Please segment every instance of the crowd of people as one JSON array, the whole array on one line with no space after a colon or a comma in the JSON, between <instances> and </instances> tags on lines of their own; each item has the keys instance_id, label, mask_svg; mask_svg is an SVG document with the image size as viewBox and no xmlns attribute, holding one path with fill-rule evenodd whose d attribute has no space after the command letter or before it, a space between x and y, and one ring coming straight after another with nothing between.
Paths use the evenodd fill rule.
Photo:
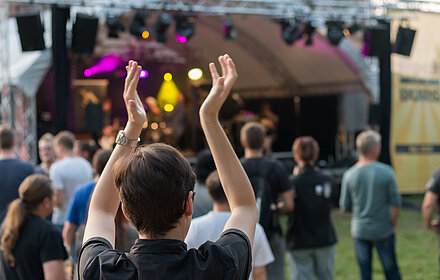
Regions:
<instances>
[{"instance_id":1,"label":"crowd of people","mask_svg":"<svg viewBox=\"0 0 440 280\"><path fill-rule=\"evenodd\" d=\"M249 122L241 128L240 138L245 157L238 159L218 119L219 112L238 76L232 59L227 55L219 56L220 75L214 64L209 64L213 85L200 110L200 122L210 150L201 152L194 170L178 150L164 144L137 145L147 116L136 90L141 68L134 60L129 62L123 96L129 120L117 136L114 149L93 151L86 143L77 141L72 133L64 131L54 136L45 133L38 142L41 165L34 166L16 158L14 130L0 127L0 217L2 224L0 231L0 279L66 279L66 259L74 262L72 277L81 279L285 279L285 257L287 253L290 279L334 279L335 245L338 239L331 220L333 180L315 166L319 153L319 144L310 136L295 138L292 149L297 165L290 176L281 163L264 155L267 144L267 131L261 123ZM401 279L395 249L395 229L400 212L401 200L392 167L378 162L382 138L376 131L365 131L357 137L358 162L345 173L342 179L340 210L352 213L351 231L361 279L371 279L372 249L376 248L387 279ZM429 182L423 208L425 225L437 233L439 228L432 220L433 212L439 199L440 171ZM287 231L284 235L280 222L280 215L288 215Z\"/></svg>"}]
</instances>

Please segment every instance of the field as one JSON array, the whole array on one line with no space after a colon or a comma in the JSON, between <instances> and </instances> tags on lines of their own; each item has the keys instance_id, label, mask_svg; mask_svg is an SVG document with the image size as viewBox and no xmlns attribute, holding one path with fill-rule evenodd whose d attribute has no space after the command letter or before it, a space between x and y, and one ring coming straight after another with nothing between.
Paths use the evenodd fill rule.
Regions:
<instances>
[{"instance_id":1,"label":"field","mask_svg":"<svg viewBox=\"0 0 440 280\"><path fill-rule=\"evenodd\" d=\"M419 211L412 209L420 202L420 198L404 198L405 204L409 204L410 208L404 207L402 211L396 231L396 241L398 262L403 279L415 280L420 279L439 279L438 266L438 239L434 234L423 227L422 217ZM356 262L352 240L350 234L350 215L343 214L336 210L332 215L335 228L338 238L338 242L336 246L335 273L335 279L359 279L357 263ZM373 254L373 279L378 280L385 279L382 272L382 268L379 260L377 254Z\"/></svg>"}]
</instances>

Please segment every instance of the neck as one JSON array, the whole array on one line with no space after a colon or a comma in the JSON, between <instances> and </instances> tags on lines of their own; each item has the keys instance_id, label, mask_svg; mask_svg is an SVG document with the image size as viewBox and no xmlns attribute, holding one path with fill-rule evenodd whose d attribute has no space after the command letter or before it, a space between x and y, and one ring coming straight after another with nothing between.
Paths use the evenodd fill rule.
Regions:
<instances>
[{"instance_id":1,"label":"neck","mask_svg":"<svg viewBox=\"0 0 440 280\"><path fill-rule=\"evenodd\" d=\"M41 165L42 169L47 172L49 171L50 167L51 166L53 162L51 161L49 162L42 162Z\"/></svg>"},{"instance_id":2,"label":"neck","mask_svg":"<svg viewBox=\"0 0 440 280\"><path fill-rule=\"evenodd\" d=\"M187 234L187 229L189 229L189 224L188 227L182 224L182 219L177 226L169 231L165 234L159 237L153 237L149 235L141 233L138 233L139 238L142 239L172 239L179 240L183 242L184 242L185 239Z\"/></svg>"},{"instance_id":3,"label":"neck","mask_svg":"<svg viewBox=\"0 0 440 280\"><path fill-rule=\"evenodd\" d=\"M256 150L248 149L250 148L245 148L245 158L256 158L263 157L263 149Z\"/></svg>"},{"instance_id":4,"label":"neck","mask_svg":"<svg viewBox=\"0 0 440 280\"><path fill-rule=\"evenodd\" d=\"M357 161L356 166L360 167L369 165L377 161L377 159L372 156L368 155L369 156L361 155L360 156L358 162Z\"/></svg>"},{"instance_id":5,"label":"neck","mask_svg":"<svg viewBox=\"0 0 440 280\"><path fill-rule=\"evenodd\" d=\"M214 202L213 205L213 212L229 212L231 211L229 205L224 203L220 203Z\"/></svg>"},{"instance_id":6,"label":"neck","mask_svg":"<svg viewBox=\"0 0 440 280\"><path fill-rule=\"evenodd\" d=\"M6 150L0 150L0 159L7 159L16 158L16 155L13 149L8 149Z\"/></svg>"},{"instance_id":7,"label":"neck","mask_svg":"<svg viewBox=\"0 0 440 280\"><path fill-rule=\"evenodd\" d=\"M74 157L75 155L73 151L64 151L63 153L59 155L59 159L62 159L70 157Z\"/></svg>"},{"instance_id":8,"label":"neck","mask_svg":"<svg viewBox=\"0 0 440 280\"><path fill-rule=\"evenodd\" d=\"M48 214L42 207L38 207L33 210L29 212L32 214L38 216L43 219L45 219L48 215Z\"/></svg>"}]
</instances>

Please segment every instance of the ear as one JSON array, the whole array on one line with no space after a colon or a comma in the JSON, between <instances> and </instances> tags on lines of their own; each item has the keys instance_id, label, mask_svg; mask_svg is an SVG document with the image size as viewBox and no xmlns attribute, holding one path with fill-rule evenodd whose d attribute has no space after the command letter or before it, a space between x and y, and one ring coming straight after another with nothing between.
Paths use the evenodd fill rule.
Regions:
<instances>
[{"instance_id":1,"label":"ear","mask_svg":"<svg viewBox=\"0 0 440 280\"><path fill-rule=\"evenodd\" d=\"M193 191L190 191L186 199L185 207L185 211L184 215L188 216L192 216L193 214Z\"/></svg>"},{"instance_id":2,"label":"ear","mask_svg":"<svg viewBox=\"0 0 440 280\"><path fill-rule=\"evenodd\" d=\"M46 196L42 202L42 206L43 204L44 208L49 209L52 207L52 201L51 201L52 199L48 197L47 198Z\"/></svg>"},{"instance_id":3,"label":"ear","mask_svg":"<svg viewBox=\"0 0 440 280\"><path fill-rule=\"evenodd\" d=\"M128 221L132 221L131 220L127 214L125 209L124 204L121 203L121 209L124 216Z\"/></svg>"}]
</instances>

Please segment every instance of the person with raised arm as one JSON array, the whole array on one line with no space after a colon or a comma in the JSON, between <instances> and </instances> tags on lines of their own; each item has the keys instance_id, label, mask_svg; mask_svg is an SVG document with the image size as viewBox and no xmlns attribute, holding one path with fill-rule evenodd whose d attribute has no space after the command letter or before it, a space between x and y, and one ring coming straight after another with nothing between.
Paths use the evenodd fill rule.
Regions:
<instances>
[{"instance_id":1,"label":"person with raised arm","mask_svg":"<svg viewBox=\"0 0 440 280\"><path fill-rule=\"evenodd\" d=\"M218 120L218 112L226 99L237 77L234 63L228 55L218 57L223 76L219 75L213 63L209 65L214 84L200 111L201 123L218 169L220 178L230 205L232 213L220 238L215 242L206 242L197 249L188 250L184 241L191 223L193 208L195 176L188 161L175 149L165 144L153 144L136 148L139 136L146 118L146 114L136 90L141 69L137 62L131 61L127 67L127 76L123 95L128 113L128 121L124 130L120 132L116 140L117 144L98 182L92 197L82 246L79 256L79 279L248 279L251 269L251 249L257 218L257 209L251 185ZM120 202L125 216L132 221L138 232L139 237L129 253L114 250L115 231L114 218Z\"/></svg>"}]
</instances>

